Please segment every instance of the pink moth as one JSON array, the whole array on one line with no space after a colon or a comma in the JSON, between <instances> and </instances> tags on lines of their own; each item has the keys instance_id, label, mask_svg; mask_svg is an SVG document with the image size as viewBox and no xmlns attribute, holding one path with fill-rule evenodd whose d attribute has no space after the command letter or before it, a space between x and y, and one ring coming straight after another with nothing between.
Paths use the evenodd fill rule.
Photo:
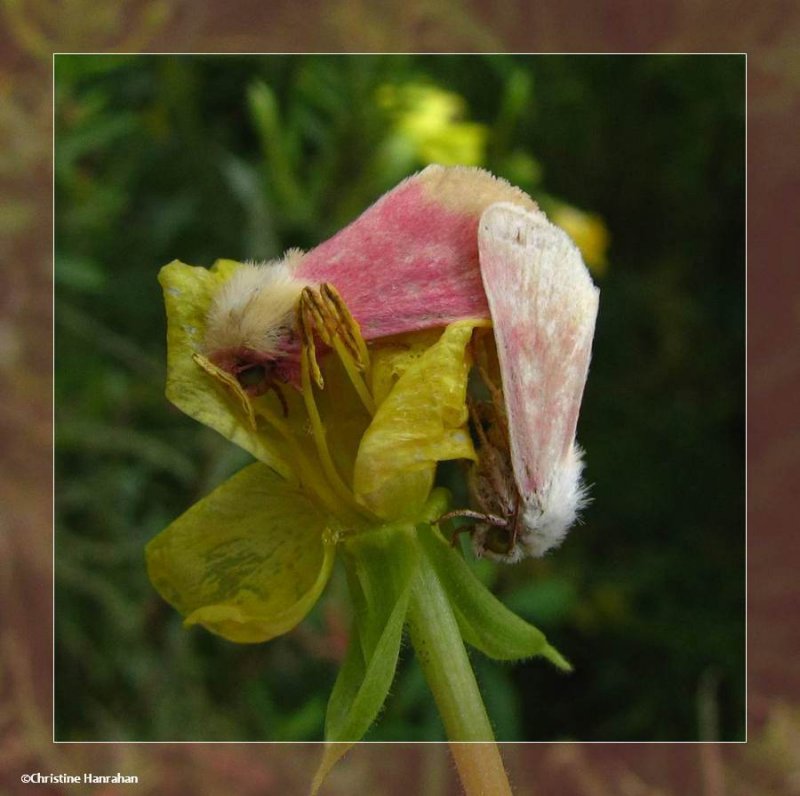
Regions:
<instances>
[{"instance_id":1,"label":"pink moth","mask_svg":"<svg viewBox=\"0 0 800 796\"><path fill-rule=\"evenodd\" d=\"M251 394L260 394L277 382L298 384L300 350L295 309L303 289L328 283L336 288L367 341L446 324L464 318L492 318L503 391L494 390L492 404L472 413L479 439L479 458L469 481L477 512L461 512L479 520L472 540L478 554L509 561L544 553L562 540L586 498L581 482L582 454L575 442L576 426L590 355L599 296L575 246L564 232L552 225L524 192L478 168L430 166L389 191L346 228L307 253L291 249L280 261L242 266L216 295L207 317L205 351L213 362L241 380Z\"/></svg>"}]
</instances>

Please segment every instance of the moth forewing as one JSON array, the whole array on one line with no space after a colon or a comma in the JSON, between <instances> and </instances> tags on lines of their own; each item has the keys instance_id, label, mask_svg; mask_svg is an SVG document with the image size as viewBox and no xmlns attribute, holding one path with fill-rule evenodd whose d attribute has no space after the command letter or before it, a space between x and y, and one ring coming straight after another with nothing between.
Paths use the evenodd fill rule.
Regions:
<instances>
[{"instance_id":1,"label":"moth forewing","mask_svg":"<svg viewBox=\"0 0 800 796\"><path fill-rule=\"evenodd\" d=\"M586 491L581 482L582 453L575 443L576 426L588 370L599 296L577 249L565 232L549 222L542 212L526 210L505 202L492 205L481 216L478 237L480 269L493 323L507 417L511 463L521 502L522 530L517 543L530 555L542 555L561 541L586 500Z\"/></svg>"},{"instance_id":2,"label":"moth forewing","mask_svg":"<svg viewBox=\"0 0 800 796\"><path fill-rule=\"evenodd\" d=\"M491 204L502 201L530 208L537 206L522 190L482 169L467 167L444 167L434 164L407 178L381 197L352 223L306 254L296 274L316 282L332 282L360 325L364 339L370 340L427 328L442 327L461 318L488 318L488 309L479 271L477 239L477 227L482 213Z\"/></svg>"},{"instance_id":3,"label":"moth forewing","mask_svg":"<svg viewBox=\"0 0 800 796\"><path fill-rule=\"evenodd\" d=\"M431 166L399 183L341 231L305 254L293 249L281 260L266 264L242 266L213 300L207 319L204 354L240 380L256 383L253 393L266 388L271 382L294 381L299 369L299 349L293 335L298 299L304 287L328 283L335 288L367 341L407 332L444 326L459 319L489 317L478 265L477 228L483 209L499 200L535 210L536 204L523 191L479 168Z\"/></svg>"}]
</instances>

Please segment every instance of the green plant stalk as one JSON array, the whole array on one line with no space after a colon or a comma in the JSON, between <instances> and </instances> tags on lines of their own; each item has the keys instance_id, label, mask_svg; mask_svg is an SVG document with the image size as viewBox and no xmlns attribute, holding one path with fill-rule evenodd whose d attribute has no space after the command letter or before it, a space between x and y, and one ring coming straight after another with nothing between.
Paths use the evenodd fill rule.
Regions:
<instances>
[{"instance_id":1,"label":"green plant stalk","mask_svg":"<svg viewBox=\"0 0 800 796\"><path fill-rule=\"evenodd\" d=\"M421 550L418 574L411 592L408 614L408 625L410 638L440 713L465 792L469 796L480 796L484 794L511 795L511 789L493 733L461 635L447 595L425 553ZM460 742L484 742L476 744L465 744Z\"/></svg>"}]
</instances>

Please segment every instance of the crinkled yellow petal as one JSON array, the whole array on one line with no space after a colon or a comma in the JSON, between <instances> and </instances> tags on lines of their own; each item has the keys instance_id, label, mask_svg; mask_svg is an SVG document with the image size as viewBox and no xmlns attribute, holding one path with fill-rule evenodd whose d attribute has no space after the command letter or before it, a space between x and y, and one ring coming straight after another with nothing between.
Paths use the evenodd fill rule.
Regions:
<instances>
[{"instance_id":1,"label":"crinkled yellow petal","mask_svg":"<svg viewBox=\"0 0 800 796\"><path fill-rule=\"evenodd\" d=\"M159 280L163 288L167 315L167 398L186 414L217 431L287 477L292 477L293 473L284 453L285 448L279 435L273 428L263 423L257 426L249 406L207 361L199 361L196 355L201 354L207 313L214 294L232 275L241 264L231 260L218 260L211 269L190 266L176 260L160 269ZM289 421L301 422L302 413L290 406ZM275 401L275 412L281 414L275 395L261 399Z\"/></svg>"},{"instance_id":2,"label":"crinkled yellow petal","mask_svg":"<svg viewBox=\"0 0 800 796\"><path fill-rule=\"evenodd\" d=\"M422 509L433 485L436 463L443 460L462 458L475 459L475 452L467 427L466 391L469 368L468 344L473 330L481 321L461 321L448 326L435 343L420 353L407 351L406 369L382 401L360 444L354 472L354 489L357 496L378 515L385 518L400 519L416 517ZM392 362L381 362L377 357L373 367L383 368L383 374L378 370L377 383L381 392L385 388Z\"/></svg>"},{"instance_id":3,"label":"crinkled yellow petal","mask_svg":"<svg viewBox=\"0 0 800 796\"><path fill-rule=\"evenodd\" d=\"M263 464L255 463L246 467L181 516L147 545L146 553L149 578L164 599L186 617L186 624L199 624L231 641L243 643L263 642L284 633L298 624L314 605L329 578L334 557L334 536L329 519L304 493Z\"/></svg>"},{"instance_id":4,"label":"crinkled yellow petal","mask_svg":"<svg viewBox=\"0 0 800 796\"><path fill-rule=\"evenodd\" d=\"M376 405L379 406L387 397L401 376L433 345L441 338L442 333L441 329L430 329L384 339L371 353L371 389Z\"/></svg>"}]
</instances>

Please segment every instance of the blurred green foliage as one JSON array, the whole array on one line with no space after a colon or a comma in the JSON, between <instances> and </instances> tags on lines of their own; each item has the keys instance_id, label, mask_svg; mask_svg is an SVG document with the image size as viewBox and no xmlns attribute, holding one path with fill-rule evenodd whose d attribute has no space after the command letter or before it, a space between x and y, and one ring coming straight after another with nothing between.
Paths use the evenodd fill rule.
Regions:
<instances>
[{"instance_id":1,"label":"blurred green foliage","mask_svg":"<svg viewBox=\"0 0 800 796\"><path fill-rule=\"evenodd\" d=\"M56 265L56 739L63 740L318 740L347 625L346 589L336 576L310 619L289 635L262 646L235 646L198 629L187 631L146 580L144 543L247 460L245 453L177 412L163 399L165 328L156 272L173 258L208 266L217 258L269 259L291 246L309 248L339 229L405 175L425 165L427 153L474 159L532 193L547 210L564 201L602 216L611 236L594 355L580 426L594 502L560 551L507 569L481 561L475 566L508 605L543 628L576 667L569 677L538 661L507 667L472 656L500 740L736 740L744 737L745 562L744 491L744 58L739 56L64 56L56 56L55 151ZM439 740L443 733L419 669L407 653L372 740ZM413 105L420 86L427 87L428 106Z\"/></svg>"}]
</instances>

